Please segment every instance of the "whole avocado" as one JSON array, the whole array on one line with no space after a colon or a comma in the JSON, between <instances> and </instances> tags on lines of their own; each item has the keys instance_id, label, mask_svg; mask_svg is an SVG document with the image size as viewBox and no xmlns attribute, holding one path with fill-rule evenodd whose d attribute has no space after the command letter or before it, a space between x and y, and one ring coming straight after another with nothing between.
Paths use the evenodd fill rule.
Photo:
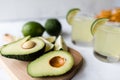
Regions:
<instances>
[{"instance_id":1,"label":"whole avocado","mask_svg":"<svg viewBox=\"0 0 120 80\"><path fill-rule=\"evenodd\" d=\"M61 33L62 29L61 23L57 20L59 19L51 18L47 20L45 24L45 28L47 33L52 36L57 36Z\"/></svg>"}]
</instances>

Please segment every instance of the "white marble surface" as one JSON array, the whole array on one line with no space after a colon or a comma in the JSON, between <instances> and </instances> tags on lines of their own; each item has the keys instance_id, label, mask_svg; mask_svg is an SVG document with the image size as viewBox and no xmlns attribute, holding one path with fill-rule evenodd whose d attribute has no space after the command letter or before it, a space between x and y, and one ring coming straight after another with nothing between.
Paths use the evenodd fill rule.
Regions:
<instances>
[{"instance_id":1,"label":"white marble surface","mask_svg":"<svg viewBox=\"0 0 120 80\"><path fill-rule=\"evenodd\" d=\"M71 30L71 26L68 25L64 19L60 19L61 23L62 21L63 31L63 37L64 37L67 44L68 45L73 48L77 50L77 51L81 53L81 54L84 58L84 63L80 71L76 74L72 80L120 80L120 62L116 63L108 63L102 62L95 58L93 54L93 48L91 47L84 47L73 45L71 42L70 34ZM0 22L0 46L4 44L2 37L4 33L9 33L15 36L22 36L21 31L22 25L27 21L18 21L14 22ZM0 80L12 80L11 78L5 69L1 66L0 67ZM44 22L46 21L36 20L38 21L44 25Z\"/></svg>"}]
</instances>

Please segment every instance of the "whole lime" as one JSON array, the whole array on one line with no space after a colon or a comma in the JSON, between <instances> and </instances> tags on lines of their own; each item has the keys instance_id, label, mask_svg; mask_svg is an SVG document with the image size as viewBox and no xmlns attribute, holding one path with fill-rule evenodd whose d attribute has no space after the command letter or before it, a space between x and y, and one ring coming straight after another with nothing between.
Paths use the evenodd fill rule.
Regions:
<instances>
[{"instance_id":1,"label":"whole lime","mask_svg":"<svg viewBox=\"0 0 120 80\"><path fill-rule=\"evenodd\" d=\"M48 34L52 36L57 36L61 33L62 29L61 23L57 20L59 19L51 18L47 20L45 24L45 28Z\"/></svg>"},{"instance_id":2,"label":"whole lime","mask_svg":"<svg viewBox=\"0 0 120 80\"><path fill-rule=\"evenodd\" d=\"M24 36L26 36L30 35L31 37L40 36L42 35L45 30L43 26L39 23L34 21L29 21L31 22L28 22L23 25L22 32Z\"/></svg>"}]
</instances>

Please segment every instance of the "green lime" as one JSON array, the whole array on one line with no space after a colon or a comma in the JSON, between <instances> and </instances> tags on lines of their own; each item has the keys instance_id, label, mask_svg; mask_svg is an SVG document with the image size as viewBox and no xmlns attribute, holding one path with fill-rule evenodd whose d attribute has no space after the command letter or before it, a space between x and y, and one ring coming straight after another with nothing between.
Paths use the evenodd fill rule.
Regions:
<instances>
[{"instance_id":1,"label":"green lime","mask_svg":"<svg viewBox=\"0 0 120 80\"><path fill-rule=\"evenodd\" d=\"M52 18L50 19L48 19L45 24L45 28L48 34L52 36L57 36L61 33L62 29L61 23L56 19Z\"/></svg>"},{"instance_id":2,"label":"green lime","mask_svg":"<svg viewBox=\"0 0 120 80\"><path fill-rule=\"evenodd\" d=\"M62 36L60 35L59 35L56 40L54 46L55 44L54 50L61 50L68 51L68 48Z\"/></svg>"},{"instance_id":3,"label":"green lime","mask_svg":"<svg viewBox=\"0 0 120 80\"><path fill-rule=\"evenodd\" d=\"M105 24L108 20L107 18L99 18L97 19L92 23L91 28L91 33L93 36L96 31L96 29L100 27L100 26Z\"/></svg>"},{"instance_id":4,"label":"green lime","mask_svg":"<svg viewBox=\"0 0 120 80\"><path fill-rule=\"evenodd\" d=\"M73 17L81 10L78 8L72 8L74 9L70 9L67 14L66 17L67 22L70 24L71 24Z\"/></svg>"},{"instance_id":5,"label":"green lime","mask_svg":"<svg viewBox=\"0 0 120 80\"><path fill-rule=\"evenodd\" d=\"M32 22L28 22L23 25L22 32L24 36L26 36L30 35L31 37L40 36L42 35L45 30L43 26L39 23L34 21L30 21Z\"/></svg>"},{"instance_id":6,"label":"green lime","mask_svg":"<svg viewBox=\"0 0 120 80\"><path fill-rule=\"evenodd\" d=\"M52 43L54 43L56 39L56 36L51 36L44 39L46 39L46 40Z\"/></svg>"}]
</instances>

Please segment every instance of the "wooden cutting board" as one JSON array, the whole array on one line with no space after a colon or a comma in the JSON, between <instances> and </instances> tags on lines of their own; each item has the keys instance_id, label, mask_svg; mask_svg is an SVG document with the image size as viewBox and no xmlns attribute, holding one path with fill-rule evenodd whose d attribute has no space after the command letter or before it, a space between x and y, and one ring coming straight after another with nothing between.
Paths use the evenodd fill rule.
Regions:
<instances>
[{"instance_id":1,"label":"wooden cutting board","mask_svg":"<svg viewBox=\"0 0 120 80\"><path fill-rule=\"evenodd\" d=\"M63 75L55 77L51 77L37 78L33 78L27 74L27 69L26 71L27 67L27 64L30 62L26 62L13 59L6 58L0 55L0 62L1 64L5 69L6 70L10 73L10 75L12 78L12 80L70 80L78 71L81 67L83 62L83 59L79 52L78 52L75 50L71 48L69 48L69 52L73 55L75 63L73 67L70 71Z\"/></svg>"}]
</instances>

